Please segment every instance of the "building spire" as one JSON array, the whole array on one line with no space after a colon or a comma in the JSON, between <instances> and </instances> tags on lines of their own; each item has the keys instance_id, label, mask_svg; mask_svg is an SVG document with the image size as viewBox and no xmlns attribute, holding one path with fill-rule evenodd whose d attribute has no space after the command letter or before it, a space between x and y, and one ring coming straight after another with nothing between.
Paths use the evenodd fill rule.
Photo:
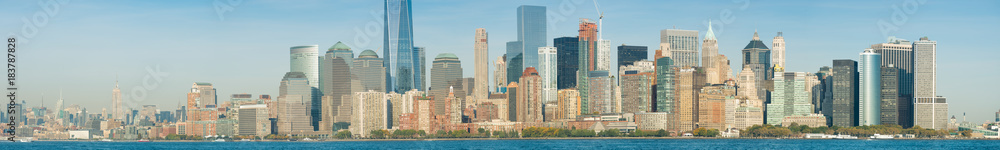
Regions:
<instances>
[{"instance_id":1,"label":"building spire","mask_svg":"<svg viewBox=\"0 0 1000 150\"><path fill-rule=\"evenodd\" d=\"M712 29L712 25L710 20L709 22L708 27L708 29L705 36L705 40L716 40L716 38Z\"/></svg>"},{"instance_id":2,"label":"building spire","mask_svg":"<svg viewBox=\"0 0 1000 150\"><path fill-rule=\"evenodd\" d=\"M757 41L759 41L760 40L757 32L757 29L755 29L754 35L752 40Z\"/></svg>"}]
</instances>

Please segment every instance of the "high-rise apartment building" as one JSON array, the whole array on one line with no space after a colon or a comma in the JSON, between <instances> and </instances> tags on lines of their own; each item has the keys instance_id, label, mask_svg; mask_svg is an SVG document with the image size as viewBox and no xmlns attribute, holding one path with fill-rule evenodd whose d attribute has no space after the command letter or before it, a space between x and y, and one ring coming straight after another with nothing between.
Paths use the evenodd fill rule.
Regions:
<instances>
[{"instance_id":1,"label":"high-rise apartment building","mask_svg":"<svg viewBox=\"0 0 1000 150\"><path fill-rule=\"evenodd\" d=\"M351 124L349 129L352 133L356 133L364 137L370 136L371 131L376 130L388 129L391 122L389 122L390 113L388 100L385 97L386 94L382 92L372 91L365 92L358 92L353 94L354 115L352 115Z\"/></svg>"},{"instance_id":2,"label":"high-rise apartment building","mask_svg":"<svg viewBox=\"0 0 1000 150\"><path fill-rule=\"evenodd\" d=\"M542 86L542 99L541 99L543 103L555 102L557 94L557 84L558 80L557 75L558 75L557 68L558 68L557 64L558 60L557 56L558 50L554 47L538 47L539 59L539 66L537 70L539 75L541 76Z\"/></svg>"},{"instance_id":3,"label":"high-rise apartment building","mask_svg":"<svg viewBox=\"0 0 1000 150\"><path fill-rule=\"evenodd\" d=\"M589 110L591 107L589 97L590 97L589 80L590 72L595 70L595 53L596 41L598 40L597 33L597 24L589 19L581 18L579 26L578 45L579 52L578 53L579 68L576 74L577 76L576 81L577 89L580 93L581 101L581 112L588 113L593 112L593 110Z\"/></svg>"},{"instance_id":4,"label":"high-rise apartment building","mask_svg":"<svg viewBox=\"0 0 1000 150\"><path fill-rule=\"evenodd\" d=\"M555 119L575 119L580 113L580 105L579 92L574 89L560 89L558 92L558 101L557 103L558 109L555 116L552 117Z\"/></svg>"},{"instance_id":5,"label":"high-rise apartment building","mask_svg":"<svg viewBox=\"0 0 1000 150\"><path fill-rule=\"evenodd\" d=\"M583 113L594 114L617 113L617 111L613 95L614 88L613 87L613 80L609 75L608 71L601 70L589 71L588 82L588 98L585 106L587 111Z\"/></svg>"},{"instance_id":6,"label":"high-rise apartment building","mask_svg":"<svg viewBox=\"0 0 1000 150\"><path fill-rule=\"evenodd\" d=\"M206 108L211 105L213 107L217 105L217 100L216 90L211 83L197 82L192 84L192 87L188 95L188 99L189 107Z\"/></svg>"},{"instance_id":7,"label":"high-rise apartment building","mask_svg":"<svg viewBox=\"0 0 1000 150\"><path fill-rule=\"evenodd\" d=\"M544 113L543 108L544 104L541 100L542 94L542 80L538 73L534 67L528 67L523 73L517 90L516 99L516 117L518 122L542 122L544 118Z\"/></svg>"},{"instance_id":8,"label":"high-rise apartment building","mask_svg":"<svg viewBox=\"0 0 1000 150\"><path fill-rule=\"evenodd\" d=\"M611 48L610 41L608 40L602 39L598 39L596 42L595 48L594 59L594 70L604 71L608 71L610 70L610 66L611 60L610 61ZM603 31L599 31L597 32L601 32Z\"/></svg>"},{"instance_id":9,"label":"high-rise apartment building","mask_svg":"<svg viewBox=\"0 0 1000 150\"><path fill-rule=\"evenodd\" d=\"M655 107L653 93L657 89L653 89L653 85L656 83L655 68L653 61L644 60L635 62L631 65L624 65L619 69L620 79L620 84L622 104L622 113L653 112L653 107Z\"/></svg>"},{"instance_id":10,"label":"high-rise apartment building","mask_svg":"<svg viewBox=\"0 0 1000 150\"><path fill-rule=\"evenodd\" d=\"M488 51L488 34L485 29L481 28L477 28L475 34L474 48L475 60L475 78L475 89L471 92L475 100L484 99L488 98L489 90L489 76L488 72L489 68Z\"/></svg>"},{"instance_id":11,"label":"high-rise apartment building","mask_svg":"<svg viewBox=\"0 0 1000 150\"><path fill-rule=\"evenodd\" d=\"M881 79L881 64L880 66L881 59L881 55L875 52L871 49L866 49L863 53L860 54L860 61L858 67L859 87L858 113L859 117L858 122L859 126L873 125L877 125L881 123L881 115L880 111L882 98L881 94L882 90L881 91L882 84L880 83Z\"/></svg>"}]
</instances>

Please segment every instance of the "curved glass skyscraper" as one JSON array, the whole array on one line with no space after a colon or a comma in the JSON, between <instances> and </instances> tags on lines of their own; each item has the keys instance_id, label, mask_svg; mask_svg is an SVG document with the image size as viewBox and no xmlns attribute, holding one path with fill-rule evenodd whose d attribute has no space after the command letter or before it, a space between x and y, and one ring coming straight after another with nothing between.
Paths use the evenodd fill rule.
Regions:
<instances>
[{"instance_id":1,"label":"curved glass skyscraper","mask_svg":"<svg viewBox=\"0 0 1000 150\"><path fill-rule=\"evenodd\" d=\"M877 125L881 123L881 115L880 111L881 107L881 70L881 56L879 53L875 53L873 49L865 49L865 51L860 54L859 71L859 92L858 111L859 115L858 122L858 126L873 125Z\"/></svg>"},{"instance_id":2,"label":"curved glass skyscraper","mask_svg":"<svg viewBox=\"0 0 1000 150\"><path fill-rule=\"evenodd\" d=\"M319 72L319 52L318 45L307 45L305 46L295 46L290 48L290 72L300 72L304 73L309 83L308 84L313 87L318 88Z\"/></svg>"}]
</instances>

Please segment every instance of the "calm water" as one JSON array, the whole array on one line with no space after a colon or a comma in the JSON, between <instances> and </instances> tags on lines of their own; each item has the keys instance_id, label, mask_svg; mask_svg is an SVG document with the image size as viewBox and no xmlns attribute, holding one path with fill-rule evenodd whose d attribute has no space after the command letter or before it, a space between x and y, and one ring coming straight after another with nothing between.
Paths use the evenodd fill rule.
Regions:
<instances>
[{"instance_id":1,"label":"calm water","mask_svg":"<svg viewBox=\"0 0 1000 150\"><path fill-rule=\"evenodd\" d=\"M718 149L996 149L1000 148L1000 141L994 140L823 140L779 139L571 139L569 140L449 140L427 141L353 141L331 142L190 142L151 142L147 143L127 142L76 142L54 141L37 141L30 143L16 143L6 142L0 143L0 150L45 149L223 149L236 150L265 149L269 150L280 149L293 149L297 150L318 149L574 149Z\"/></svg>"}]
</instances>

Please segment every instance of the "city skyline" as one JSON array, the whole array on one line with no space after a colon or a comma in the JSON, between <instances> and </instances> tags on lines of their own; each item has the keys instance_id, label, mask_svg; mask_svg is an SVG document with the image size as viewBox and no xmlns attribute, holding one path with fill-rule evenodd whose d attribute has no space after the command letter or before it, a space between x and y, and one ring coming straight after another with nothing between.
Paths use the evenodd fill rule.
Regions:
<instances>
[{"instance_id":1,"label":"city skyline","mask_svg":"<svg viewBox=\"0 0 1000 150\"><path fill-rule=\"evenodd\" d=\"M297 15L291 8L311 7L304 4L283 4L272 6L266 2L251 2L247 1L218 19L209 4L172 5L160 6L141 14L159 16L162 20L125 21L142 15L83 17L89 10L114 6L118 4L91 4L73 3L60 8L60 16L52 18L39 33L22 45L20 69L24 70L22 95L30 107L38 106L43 93L50 93L46 106L53 106L52 93L60 88L65 89L65 104L77 104L94 111L111 107L107 90L113 88L115 72L120 74L124 102L138 110L143 105L156 105L163 110L173 110L176 105L182 105L188 84L195 82L212 82L226 101L228 95L241 93L277 95L277 79L286 72L288 47L299 45L317 45L322 48L344 40L356 55L366 49L379 50L379 36L374 36L368 46L353 45L355 27L363 28L367 21L381 19L369 17L368 11L380 12L382 3L375 2L329 2L339 5L372 6L326 12L337 14L358 14L363 17L347 19L343 26L303 25L306 29L289 29L300 26L271 24L266 21L281 21L279 17L251 12L259 9ZM601 8L609 18L605 25L609 31L602 36L612 41L611 46L624 44L650 47L650 51L657 49L659 30L667 29L697 30L702 40L708 18L715 22L720 54L726 55L733 63L732 70L741 70L739 51L756 28L765 43L779 32L786 33L786 70L812 72L821 66L832 66L830 59L851 59L857 61L857 50L886 41L876 25L879 20L891 20L892 5L902 5L903 1L873 2L885 7L844 8L844 4L817 2L790 2L782 5L820 7L812 15L792 14L777 14L782 11L759 11L763 7L776 4L752 1L746 10L740 10L741 3L725 3L676 19L647 19L658 14L627 10L623 7L650 7L626 2L603 2ZM997 39L989 36L999 32L985 25L996 24L1000 18L970 9L954 12L954 5L931 1L921 5L898 30L889 35L913 41L925 36L941 43L937 63L938 95L949 97L949 116L965 112L975 120L991 121L998 102L983 94L997 89L981 82L989 82L988 75L997 73L996 69L977 69L976 64L1000 64L986 56L997 53L977 45ZM456 2L447 5L441 2L413 3L414 46L427 48L427 55L434 56L444 53L455 53L460 61L473 62L472 29L481 27L493 32L492 43L514 41L516 7L522 5L540 5L556 11L561 1L525 2L480 7L491 16L474 23L459 21L454 25L448 25L449 19L471 17L467 15L446 15L450 12L471 12L458 10L441 11L433 8L455 6L479 6L471 3L497 3L493 2ZM584 1L578 4L569 2L578 9L573 13L548 15L564 15L565 20L548 24L547 46L554 46L550 42L556 37L575 36L576 18L598 18L593 5ZM824 28L820 25L828 22L813 20L794 22L796 18L824 18L831 9L864 10L842 14L837 23ZM0 11L13 15L7 20L17 20L42 9L30 3L12 5L19 9ZM187 19L196 20L191 23L177 23L181 26L146 25L140 21L178 21ZM726 24L717 17L722 9L733 10L736 20ZM0 23L0 31L20 32L20 22ZM496 58L504 53L505 44L493 44L488 58ZM99 25L109 25L95 31L116 33L100 36L93 31L77 31ZM933 23L940 19L949 19L965 24ZM778 23L754 20L788 17ZM138 41L129 36L161 36ZM462 77L472 77L474 69L465 69ZM89 13L99 14L129 9L113 9ZM148 92L141 101L136 98L142 89ZM203 10L198 14L179 11L187 9ZM62 61L44 62L42 56ZM868 12L856 18L845 16ZM476 68L466 62L461 68ZM236 28L200 33L211 29ZM707 7L705 3L684 4ZM179 32L175 33L147 30L161 30ZM68 26L82 22L81 27ZM156 2L125 2L130 3L160 3ZM974 19L980 22L966 21L962 19ZM611 58L618 58L613 51ZM316 20L322 24L328 21Z\"/></svg>"}]
</instances>

